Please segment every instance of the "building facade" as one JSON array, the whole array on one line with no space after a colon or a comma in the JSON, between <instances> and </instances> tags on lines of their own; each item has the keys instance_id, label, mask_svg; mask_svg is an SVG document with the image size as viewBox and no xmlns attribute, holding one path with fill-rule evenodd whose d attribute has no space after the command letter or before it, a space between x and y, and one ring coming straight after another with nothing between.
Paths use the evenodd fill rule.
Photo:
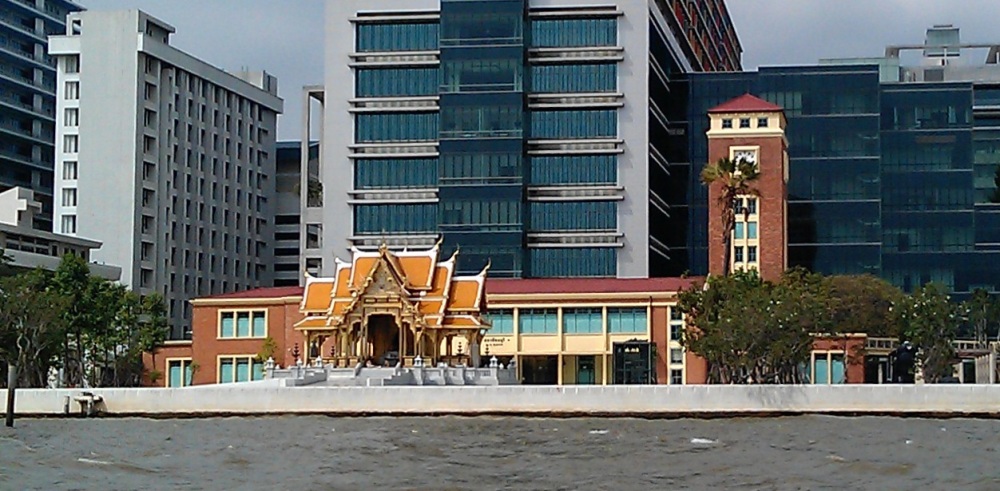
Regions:
<instances>
[{"instance_id":1,"label":"building facade","mask_svg":"<svg viewBox=\"0 0 1000 491\"><path fill-rule=\"evenodd\" d=\"M708 193L697 177L710 158L708 109L748 91L785 109L789 159L788 198L788 264L827 274L877 274L907 291L935 280L960 297L977 288L999 291L1000 215L995 180L1000 162L1000 71L997 58L1000 46L961 44L954 28L932 27L924 45L889 47L885 59L831 60L815 66L762 68L758 72L692 75L690 89L690 168L673 175L679 198L666 228L679 231L668 271L707 272L709 235L704 225L710 218ZM913 66L899 56L907 50L920 50L919 62ZM986 50L986 63L970 56ZM937 45L945 34L950 52Z\"/></svg>"},{"instance_id":2,"label":"building facade","mask_svg":"<svg viewBox=\"0 0 1000 491\"><path fill-rule=\"evenodd\" d=\"M303 155L307 156L304 162L307 167L316 167L318 158L318 145L313 144L306 147L304 153L302 144L297 141L277 142L276 158L275 203L274 272L273 286L279 287L300 285L303 280L302 271L306 270L301 260L301 248L316 248L319 240L319 226L305 227L302 217L302 199L303 189L307 194L306 199L317 199L319 192L315 180L303 182Z\"/></svg>"},{"instance_id":3,"label":"building facade","mask_svg":"<svg viewBox=\"0 0 1000 491\"><path fill-rule=\"evenodd\" d=\"M105 243L94 258L122 266L122 282L141 294L160 293L166 298L173 338L183 338L191 319L189 298L270 285L273 279L274 197L276 116L282 110L275 79L266 73L229 74L170 46L171 26L135 10L114 12L85 12L69 15L65 35L50 37L50 51L58 61L56 120L57 163L55 228L62 233L93 238Z\"/></svg>"},{"instance_id":4,"label":"building facade","mask_svg":"<svg viewBox=\"0 0 1000 491\"><path fill-rule=\"evenodd\" d=\"M0 0L0 191L20 187L34 191L35 197L42 205L42 211L35 216L34 228L51 232L53 209L55 119L56 109L56 72L54 59L48 55L47 37L64 33L66 15L82 8L68 0Z\"/></svg>"},{"instance_id":5,"label":"building facade","mask_svg":"<svg viewBox=\"0 0 1000 491\"><path fill-rule=\"evenodd\" d=\"M303 256L327 275L334 269L327 259L355 247L371 250L384 242L395 248L429 246L443 237L445 251L461 248L460 272L479 271L490 259L495 277L645 277L662 257L666 232L652 226L666 210L658 184L673 160L685 161L683 133L674 132L675 121L684 121L686 97L672 87L683 73L738 66L740 49L722 1L696 2L710 7L689 7L690 2L523 0L464 1L460 0L330 0L327 6L326 90L310 89L307 101L319 103L323 125L318 173L323 199L304 213L322 229L320 248L303 248ZM720 29L725 40L712 44ZM708 44L690 47L694 38Z\"/></svg>"}]
</instances>

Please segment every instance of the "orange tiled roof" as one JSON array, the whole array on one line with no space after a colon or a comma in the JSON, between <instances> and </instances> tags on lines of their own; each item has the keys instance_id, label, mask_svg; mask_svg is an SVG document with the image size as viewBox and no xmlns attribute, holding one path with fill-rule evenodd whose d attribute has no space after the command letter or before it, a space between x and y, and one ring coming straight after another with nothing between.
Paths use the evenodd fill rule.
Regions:
<instances>
[{"instance_id":1,"label":"orange tiled roof","mask_svg":"<svg viewBox=\"0 0 1000 491\"><path fill-rule=\"evenodd\" d=\"M384 246L377 251L352 250L352 262L337 261L337 269L333 278L314 278L308 276L300 311L309 314L324 313L323 325L309 317L295 327L317 328L337 326L352 310L369 283L368 279L382 267L387 268L392 278L400 283L407 304L417 312L428 327L477 327L485 324L478 314L482 309L487 268L477 276L453 278L455 257L439 262L439 244L428 250L393 253ZM445 311L463 312L467 315L445 316Z\"/></svg>"}]
</instances>

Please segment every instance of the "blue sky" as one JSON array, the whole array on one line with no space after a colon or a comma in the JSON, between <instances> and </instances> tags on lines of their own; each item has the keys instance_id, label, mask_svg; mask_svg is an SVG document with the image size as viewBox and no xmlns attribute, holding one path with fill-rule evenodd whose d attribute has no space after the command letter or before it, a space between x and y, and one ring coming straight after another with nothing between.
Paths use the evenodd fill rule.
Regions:
<instances>
[{"instance_id":1,"label":"blue sky","mask_svg":"<svg viewBox=\"0 0 1000 491\"><path fill-rule=\"evenodd\" d=\"M886 44L917 44L922 42L925 29L933 24L951 23L962 28L963 39L972 42L1000 42L1000 34L995 25L1000 16L1000 0L727 0L744 48L744 68L751 69L764 65L810 64L821 58L861 56L880 56ZM265 69L277 76L286 105L286 114L279 122L279 139L297 139L300 133L301 86L322 84L323 66L323 0L77 0L85 7L98 10L139 8L173 25L178 31L172 41L174 45L213 64L230 70Z\"/></svg>"}]
</instances>

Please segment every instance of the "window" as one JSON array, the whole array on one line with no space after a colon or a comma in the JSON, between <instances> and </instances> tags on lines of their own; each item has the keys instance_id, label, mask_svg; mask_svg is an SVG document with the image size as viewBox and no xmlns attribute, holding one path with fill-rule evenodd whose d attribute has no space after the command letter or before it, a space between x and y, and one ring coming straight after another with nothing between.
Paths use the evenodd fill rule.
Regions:
<instances>
[{"instance_id":1,"label":"window","mask_svg":"<svg viewBox=\"0 0 1000 491\"><path fill-rule=\"evenodd\" d=\"M669 327L670 329L670 340L673 341L679 342L683 339L684 321L683 314L678 306L670 307Z\"/></svg>"},{"instance_id":2,"label":"window","mask_svg":"<svg viewBox=\"0 0 1000 491\"><path fill-rule=\"evenodd\" d=\"M684 360L683 350L679 348L672 348L670 351L670 364L682 364Z\"/></svg>"},{"instance_id":3,"label":"window","mask_svg":"<svg viewBox=\"0 0 1000 491\"><path fill-rule=\"evenodd\" d=\"M740 128L750 128L751 126L751 122L750 118L740 118Z\"/></svg>"},{"instance_id":4,"label":"window","mask_svg":"<svg viewBox=\"0 0 1000 491\"><path fill-rule=\"evenodd\" d=\"M733 120L728 118L722 120L722 128L725 129L729 129L733 128Z\"/></svg>"},{"instance_id":5,"label":"window","mask_svg":"<svg viewBox=\"0 0 1000 491\"><path fill-rule=\"evenodd\" d=\"M530 267L532 276L537 277L559 278L574 277L614 277L617 270L617 250L612 248L534 248L529 250Z\"/></svg>"},{"instance_id":6,"label":"window","mask_svg":"<svg viewBox=\"0 0 1000 491\"><path fill-rule=\"evenodd\" d=\"M757 198L746 198L746 205L748 213L752 215L757 214Z\"/></svg>"},{"instance_id":7,"label":"window","mask_svg":"<svg viewBox=\"0 0 1000 491\"><path fill-rule=\"evenodd\" d=\"M572 139L617 137L617 112L613 110L565 110L563 111L536 111L531 114L531 137L537 139Z\"/></svg>"},{"instance_id":8,"label":"window","mask_svg":"<svg viewBox=\"0 0 1000 491\"><path fill-rule=\"evenodd\" d=\"M519 313L519 333L524 334L557 334L557 309L522 309Z\"/></svg>"},{"instance_id":9,"label":"window","mask_svg":"<svg viewBox=\"0 0 1000 491\"><path fill-rule=\"evenodd\" d=\"M362 235L382 235L386 233L413 232L435 232L437 228L438 204L415 204L413 205L362 205L356 206L354 211L355 227L355 233Z\"/></svg>"},{"instance_id":10,"label":"window","mask_svg":"<svg viewBox=\"0 0 1000 491\"><path fill-rule=\"evenodd\" d=\"M80 59L79 55L72 55L64 57L65 63L65 73L72 74L79 73L80 69Z\"/></svg>"},{"instance_id":11,"label":"window","mask_svg":"<svg viewBox=\"0 0 1000 491\"><path fill-rule=\"evenodd\" d=\"M75 234L77 231L77 223L75 215L64 215L62 218L62 233L67 234Z\"/></svg>"},{"instance_id":12,"label":"window","mask_svg":"<svg viewBox=\"0 0 1000 491\"><path fill-rule=\"evenodd\" d=\"M531 202L529 206L531 225L529 230L536 231L612 230L617 230L617 202L611 201L571 201L569 202Z\"/></svg>"},{"instance_id":13,"label":"window","mask_svg":"<svg viewBox=\"0 0 1000 491\"><path fill-rule=\"evenodd\" d=\"M357 143L405 141L428 141L437 140L439 135L438 126L439 117L437 113L377 113L373 114L360 114L356 115L355 136ZM226 153L230 152L228 142Z\"/></svg>"},{"instance_id":14,"label":"window","mask_svg":"<svg viewBox=\"0 0 1000 491\"><path fill-rule=\"evenodd\" d=\"M251 311L220 311L218 337L221 338L263 338L267 336L266 317L266 310L255 310Z\"/></svg>"},{"instance_id":15,"label":"window","mask_svg":"<svg viewBox=\"0 0 1000 491\"><path fill-rule=\"evenodd\" d=\"M64 126L69 127L75 127L79 126L79 108L67 108L64 112Z\"/></svg>"},{"instance_id":16,"label":"window","mask_svg":"<svg viewBox=\"0 0 1000 491\"><path fill-rule=\"evenodd\" d=\"M78 135L64 135L64 147L63 149L64 153L79 153L79 139Z\"/></svg>"},{"instance_id":17,"label":"window","mask_svg":"<svg viewBox=\"0 0 1000 491\"><path fill-rule=\"evenodd\" d=\"M264 380L264 366L263 361L256 360L256 355L246 355L242 356L224 356L219 358L218 383L228 383Z\"/></svg>"},{"instance_id":18,"label":"window","mask_svg":"<svg viewBox=\"0 0 1000 491\"><path fill-rule=\"evenodd\" d=\"M587 155L583 156L534 156L529 159L529 184L538 186L587 184L591 185L606 184L616 184L618 180L617 169L618 155Z\"/></svg>"},{"instance_id":19,"label":"window","mask_svg":"<svg viewBox=\"0 0 1000 491\"><path fill-rule=\"evenodd\" d=\"M65 161L63 164L63 180L76 180L78 177L78 163L75 161Z\"/></svg>"},{"instance_id":20,"label":"window","mask_svg":"<svg viewBox=\"0 0 1000 491\"><path fill-rule=\"evenodd\" d=\"M167 359L168 368L165 386L171 388L187 387L193 384L193 380L192 359Z\"/></svg>"},{"instance_id":21,"label":"window","mask_svg":"<svg viewBox=\"0 0 1000 491\"><path fill-rule=\"evenodd\" d=\"M79 100L79 81L68 81L65 85L65 96L64 96L66 100Z\"/></svg>"},{"instance_id":22,"label":"window","mask_svg":"<svg viewBox=\"0 0 1000 491\"><path fill-rule=\"evenodd\" d=\"M590 47L613 46L617 45L617 18L583 18L581 19L536 19L531 21L531 47L536 48L561 47Z\"/></svg>"},{"instance_id":23,"label":"window","mask_svg":"<svg viewBox=\"0 0 1000 491\"><path fill-rule=\"evenodd\" d=\"M600 93L613 92L617 90L617 64L571 65L554 64L556 65L536 65L531 67L531 89L533 93Z\"/></svg>"},{"instance_id":24,"label":"window","mask_svg":"<svg viewBox=\"0 0 1000 491\"><path fill-rule=\"evenodd\" d=\"M647 308L639 307L641 308L608 308L608 332L614 334L622 334L643 333L647 332Z\"/></svg>"},{"instance_id":25,"label":"window","mask_svg":"<svg viewBox=\"0 0 1000 491\"><path fill-rule=\"evenodd\" d=\"M744 247L738 246L734 248L733 262L740 263L744 262Z\"/></svg>"},{"instance_id":26,"label":"window","mask_svg":"<svg viewBox=\"0 0 1000 491\"><path fill-rule=\"evenodd\" d=\"M744 235L744 231L745 225L743 222L736 222L734 225L734 239L743 239Z\"/></svg>"},{"instance_id":27,"label":"window","mask_svg":"<svg viewBox=\"0 0 1000 491\"><path fill-rule=\"evenodd\" d=\"M77 189L73 188L64 188L62 191L62 206L69 207L73 207L77 206Z\"/></svg>"},{"instance_id":28,"label":"window","mask_svg":"<svg viewBox=\"0 0 1000 491\"><path fill-rule=\"evenodd\" d=\"M437 23L401 23L397 24L359 24L356 31L356 44L358 52L420 51L434 50L438 49L439 27Z\"/></svg>"},{"instance_id":29,"label":"window","mask_svg":"<svg viewBox=\"0 0 1000 491\"><path fill-rule=\"evenodd\" d=\"M768 127L768 118L764 117L760 117L757 121L757 127L760 128L764 128Z\"/></svg>"},{"instance_id":30,"label":"window","mask_svg":"<svg viewBox=\"0 0 1000 491\"><path fill-rule=\"evenodd\" d=\"M816 384L846 384L845 362L843 353L820 352L814 352L813 357L812 376L810 380Z\"/></svg>"},{"instance_id":31,"label":"window","mask_svg":"<svg viewBox=\"0 0 1000 491\"><path fill-rule=\"evenodd\" d=\"M601 334L603 331L603 320L602 309L598 308L568 308L563 310L563 332L566 334Z\"/></svg>"},{"instance_id":32,"label":"window","mask_svg":"<svg viewBox=\"0 0 1000 491\"><path fill-rule=\"evenodd\" d=\"M501 310L493 310L488 313L488 317L493 326L489 329L488 334L498 335L499 334L513 334L513 309L503 309Z\"/></svg>"},{"instance_id":33,"label":"window","mask_svg":"<svg viewBox=\"0 0 1000 491\"><path fill-rule=\"evenodd\" d=\"M355 189L359 190L368 189L395 188L425 188L438 187L438 168L439 160L435 159L358 159L355 164Z\"/></svg>"},{"instance_id":34,"label":"window","mask_svg":"<svg viewBox=\"0 0 1000 491\"><path fill-rule=\"evenodd\" d=\"M752 263L757 263L757 246L747 246L747 262Z\"/></svg>"},{"instance_id":35,"label":"window","mask_svg":"<svg viewBox=\"0 0 1000 491\"><path fill-rule=\"evenodd\" d=\"M670 384L675 385L683 385L683 370L679 369L670 370Z\"/></svg>"},{"instance_id":36,"label":"window","mask_svg":"<svg viewBox=\"0 0 1000 491\"><path fill-rule=\"evenodd\" d=\"M748 222L747 225L747 238L752 240L758 238L758 222Z\"/></svg>"}]
</instances>

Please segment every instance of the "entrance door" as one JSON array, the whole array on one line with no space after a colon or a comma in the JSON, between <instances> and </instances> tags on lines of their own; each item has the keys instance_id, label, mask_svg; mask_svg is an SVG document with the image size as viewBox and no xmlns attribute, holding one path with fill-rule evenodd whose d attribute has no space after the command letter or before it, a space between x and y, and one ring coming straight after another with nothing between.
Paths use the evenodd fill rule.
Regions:
<instances>
[{"instance_id":1,"label":"entrance door","mask_svg":"<svg viewBox=\"0 0 1000 491\"><path fill-rule=\"evenodd\" d=\"M388 315L373 315L368 318L368 335L372 350L371 354L373 359L373 363L381 365L393 365L398 361L399 355L399 328L395 323L395 317Z\"/></svg>"},{"instance_id":2,"label":"entrance door","mask_svg":"<svg viewBox=\"0 0 1000 491\"><path fill-rule=\"evenodd\" d=\"M594 356L580 356L577 360L577 369L576 384L585 385L592 385L596 383L595 358Z\"/></svg>"}]
</instances>

